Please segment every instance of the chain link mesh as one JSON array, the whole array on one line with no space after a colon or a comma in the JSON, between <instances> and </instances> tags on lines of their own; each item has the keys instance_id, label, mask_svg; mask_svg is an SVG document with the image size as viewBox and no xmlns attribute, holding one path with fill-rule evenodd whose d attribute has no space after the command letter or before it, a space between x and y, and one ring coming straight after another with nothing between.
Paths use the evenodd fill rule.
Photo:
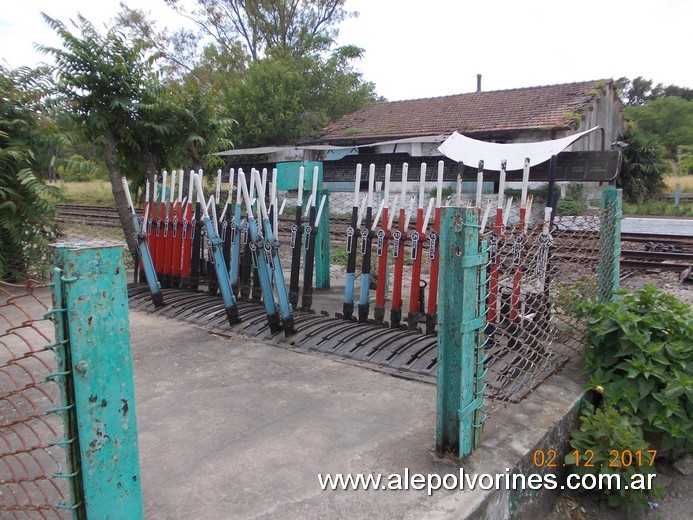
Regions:
<instances>
[{"instance_id":1,"label":"chain link mesh","mask_svg":"<svg viewBox=\"0 0 693 520\"><path fill-rule=\"evenodd\" d=\"M66 479L54 477L66 471L65 451L56 443L63 435L63 422L60 414L55 412L62 407L59 387L49 378L58 371L56 359L52 351L54 347L54 326L45 316L51 293L47 285L29 282L22 286L0 283L0 517L4 519L19 518L71 518L71 512L61 508L62 504L69 503L69 487Z\"/></svg>"},{"instance_id":2,"label":"chain link mesh","mask_svg":"<svg viewBox=\"0 0 693 520\"><path fill-rule=\"evenodd\" d=\"M341 218L350 218L352 211L354 200L354 196L353 192L329 192L330 202L330 217ZM377 193L374 197L374 201L379 201L380 198Z\"/></svg>"},{"instance_id":3,"label":"chain link mesh","mask_svg":"<svg viewBox=\"0 0 693 520\"><path fill-rule=\"evenodd\" d=\"M602 237L606 234L613 238L614 226L608 225L600 231L601 212L595 209L588 216L555 216L552 223L546 223L538 216L542 209L528 217L523 231L520 226L519 209L513 209L499 235L487 229L484 237L497 248L495 258L492 252L488 270L489 274L497 268L497 286L490 286L489 305L494 301L495 319L489 319L486 331L486 373L487 395L493 399L487 403L487 413L492 413L507 403L520 401L544 380L574 358L582 354L584 323L575 314L576 304L587 299L597 298L600 272L600 253L603 249ZM619 217L607 208L612 224ZM605 273L612 278L615 273Z\"/></svg>"}]
</instances>

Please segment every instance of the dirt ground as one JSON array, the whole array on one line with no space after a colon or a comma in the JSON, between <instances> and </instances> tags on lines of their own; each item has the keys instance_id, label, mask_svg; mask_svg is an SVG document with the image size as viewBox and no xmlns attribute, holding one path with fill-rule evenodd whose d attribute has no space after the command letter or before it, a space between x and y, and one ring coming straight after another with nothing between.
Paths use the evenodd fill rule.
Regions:
<instances>
[{"instance_id":1,"label":"dirt ground","mask_svg":"<svg viewBox=\"0 0 693 520\"><path fill-rule=\"evenodd\" d=\"M657 466L656 484L664 487L663 496L655 501L651 510L640 512L628 512L610 507L605 503L600 501L593 495L585 493L579 494L563 493L556 503L553 512L546 520L629 520L636 519L659 520L683 520L693 517L693 474L682 475L668 461L661 461Z\"/></svg>"}]
</instances>

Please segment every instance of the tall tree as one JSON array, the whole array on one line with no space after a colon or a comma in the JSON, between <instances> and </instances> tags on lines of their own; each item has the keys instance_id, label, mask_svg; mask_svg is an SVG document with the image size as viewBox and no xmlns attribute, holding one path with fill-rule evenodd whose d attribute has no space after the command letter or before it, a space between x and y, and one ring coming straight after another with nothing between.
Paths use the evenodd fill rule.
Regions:
<instances>
[{"instance_id":1,"label":"tall tree","mask_svg":"<svg viewBox=\"0 0 693 520\"><path fill-rule=\"evenodd\" d=\"M133 226L122 184L121 156L132 156L141 150L139 139L142 133L163 135L167 132L163 125L144 120L156 102L158 88L141 45L128 43L120 32L110 29L104 36L85 18L81 16L73 23L79 34L73 34L63 22L43 14L44 20L59 36L63 47L40 46L39 50L54 57L57 82L57 100L79 124L85 135L101 145L120 221L129 248L132 254L136 251Z\"/></svg>"},{"instance_id":2,"label":"tall tree","mask_svg":"<svg viewBox=\"0 0 693 520\"><path fill-rule=\"evenodd\" d=\"M202 30L211 36L223 47L228 47L238 40L242 41L253 61L269 55L286 55L303 56L310 53L329 49L338 34L337 25L350 15L344 8L345 0L195 0L198 8L191 12L186 10L181 0L166 0L167 4L194 20Z\"/></svg>"},{"instance_id":3,"label":"tall tree","mask_svg":"<svg viewBox=\"0 0 693 520\"><path fill-rule=\"evenodd\" d=\"M625 108L624 112L628 120L633 121L640 130L657 136L666 149L670 158L676 157L677 149L683 146L693 145L693 100L689 101L679 97L663 97L658 99L651 100L641 105L629 106Z\"/></svg>"},{"instance_id":4,"label":"tall tree","mask_svg":"<svg viewBox=\"0 0 693 520\"><path fill-rule=\"evenodd\" d=\"M157 103L147 119L166 123L168 132L163 142L158 134L150 135L146 147L151 155L156 155L156 165L174 168L183 165L187 168L203 169L214 165L215 159L211 153L232 147L231 134L235 122L229 115L232 111L224 102L224 92L228 86L239 78L245 69L247 57L240 49L240 44L226 48L213 44L200 45L201 37L190 30L160 30L155 22L142 11L122 5L117 18L117 25L126 32L128 40L140 46L143 52L147 52L157 60L153 63L162 86ZM143 141L147 142L147 136L143 136Z\"/></svg>"},{"instance_id":5,"label":"tall tree","mask_svg":"<svg viewBox=\"0 0 693 520\"><path fill-rule=\"evenodd\" d=\"M678 97L684 99L688 101L693 101L693 89L679 86L675 85L670 85L664 88L663 97Z\"/></svg>"},{"instance_id":6,"label":"tall tree","mask_svg":"<svg viewBox=\"0 0 693 520\"><path fill-rule=\"evenodd\" d=\"M238 120L237 143L244 147L287 144L305 141L331 121L355 110L364 104L375 99L373 83L362 83L360 75L352 70L349 63L352 58L359 55L358 49L350 48L348 52L338 48L326 61L318 55L303 57L280 57L266 58L251 63L242 80L232 87L229 96L229 105L233 107L234 117Z\"/></svg>"},{"instance_id":7,"label":"tall tree","mask_svg":"<svg viewBox=\"0 0 693 520\"><path fill-rule=\"evenodd\" d=\"M662 83L654 84L653 80L639 76L633 79L625 77L621 77L614 81L615 88L621 100L625 106L633 106L640 105L653 100L673 96L680 97L687 100L693 100L693 89L682 87L675 85L670 85L665 87Z\"/></svg>"},{"instance_id":8,"label":"tall tree","mask_svg":"<svg viewBox=\"0 0 693 520\"><path fill-rule=\"evenodd\" d=\"M618 183L623 190L624 199L633 202L642 202L648 197L659 195L664 187L663 177L668 172L670 167L664 158L664 151L662 146L654 136L643 132L631 126L620 136L620 140L629 143L623 154L623 163Z\"/></svg>"},{"instance_id":9,"label":"tall tree","mask_svg":"<svg viewBox=\"0 0 693 520\"><path fill-rule=\"evenodd\" d=\"M236 120L225 116L229 109L224 106L223 93L216 86L199 80L197 76L190 75L181 83L170 83L162 94L161 102L165 109L161 116L170 124L170 133L163 142L162 156L164 161L172 167L176 165L185 165L189 168L205 170L220 163L212 153L233 147L231 136L236 126Z\"/></svg>"},{"instance_id":10,"label":"tall tree","mask_svg":"<svg viewBox=\"0 0 693 520\"><path fill-rule=\"evenodd\" d=\"M620 95L622 100L626 106L640 105L649 100L661 96L664 88L661 83L653 86L653 81L639 76L631 80L627 78L619 78L616 82L615 86Z\"/></svg>"}]
</instances>

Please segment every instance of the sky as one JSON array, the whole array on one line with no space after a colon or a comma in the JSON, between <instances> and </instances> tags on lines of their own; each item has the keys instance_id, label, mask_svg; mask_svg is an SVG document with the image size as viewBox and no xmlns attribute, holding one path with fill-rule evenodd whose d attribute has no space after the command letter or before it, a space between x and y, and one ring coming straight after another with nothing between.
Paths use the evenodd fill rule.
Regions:
<instances>
[{"instance_id":1,"label":"sky","mask_svg":"<svg viewBox=\"0 0 693 520\"><path fill-rule=\"evenodd\" d=\"M693 15L693 0L583 0L572 2L557 0L408 0L347 0L346 9L360 13L340 24L339 45L352 44L364 49L364 57L354 64L365 80L375 83L377 93L389 100L415 99L471 92L476 89L477 74L482 74L482 90L495 90L610 78L642 76L657 83L693 88L693 69L690 65L693 45L689 30ZM32 66L46 59L34 50L34 43L56 45L58 40L39 15L42 11L65 22L81 13L98 27L118 12L120 0L15 0L6 4L0 14L0 60L11 67ZM191 27L191 22L166 7L163 0L124 0L126 4L151 13L162 28Z\"/></svg>"}]
</instances>

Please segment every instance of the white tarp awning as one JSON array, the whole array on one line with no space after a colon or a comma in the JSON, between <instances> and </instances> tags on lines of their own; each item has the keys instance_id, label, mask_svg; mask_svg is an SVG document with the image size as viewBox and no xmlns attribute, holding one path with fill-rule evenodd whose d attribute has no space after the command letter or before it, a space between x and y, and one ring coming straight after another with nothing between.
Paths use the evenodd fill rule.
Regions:
<instances>
[{"instance_id":1,"label":"white tarp awning","mask_svg":"<svg viewBox=\"0 0 693 520\"><path fill-rule=\"evenodd\" d=\"M600 127L595 127L586 131L563 138L554 140L526 143L493 143L476 140L455 132L438 148L441 153L452 160L463 163L468 166L476 167L480 160L484 161L484 170L499 171L503 160L507 160L506 169L510 171L523 169L525 158L530 158L530 167L540 164L550 159L552 155L556 155L581 137L595 130Z\"/></svg>"}]
</instances>

